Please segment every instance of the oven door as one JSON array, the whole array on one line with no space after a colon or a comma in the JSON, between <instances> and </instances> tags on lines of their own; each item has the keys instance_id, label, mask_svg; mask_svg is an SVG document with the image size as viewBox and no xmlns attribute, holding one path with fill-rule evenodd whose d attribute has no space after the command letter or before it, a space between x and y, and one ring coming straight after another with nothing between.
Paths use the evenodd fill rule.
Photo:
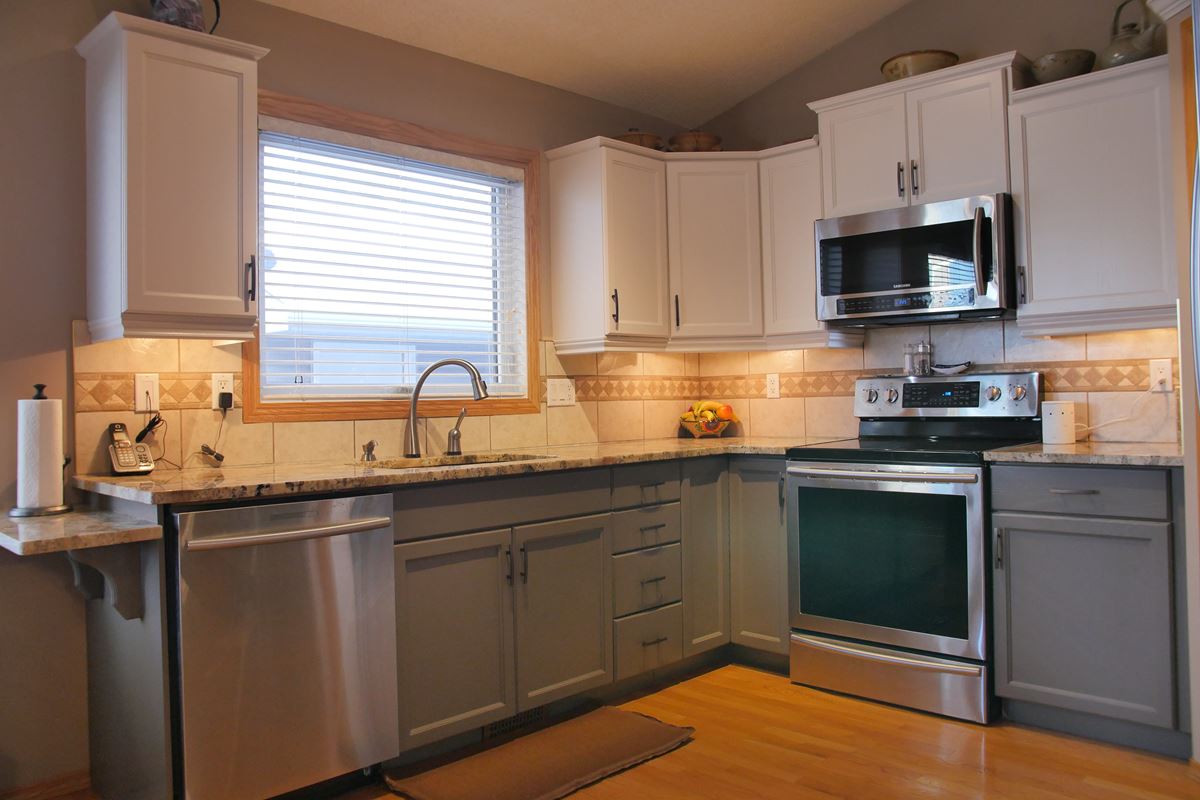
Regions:
<instances>
[{"instance_id":1,"label":"oven door","mask_svg":"<svg viewBox=\"0 0 1200 800\"><path fill-rule=\"evenodd\" d=\"M903 317L997 315L1014 306L1011 258L1011 198L999 193L817 221L815 229L818 270L818 318L824 321L863 324L894 322Z\"/></svg>"},{"instance_id":2,"label":"oven door","mask_svg":"<svg viewBox=\"0 0 1200 800\"><path fill-rule=\"evenodd\" d=\"M983 522L983 469L963 466L891 465L789 461L787 470L789 545L789 605L791 628L910 649L982 661L986 659L985 562Z\"/></svg>"}]
</instances>

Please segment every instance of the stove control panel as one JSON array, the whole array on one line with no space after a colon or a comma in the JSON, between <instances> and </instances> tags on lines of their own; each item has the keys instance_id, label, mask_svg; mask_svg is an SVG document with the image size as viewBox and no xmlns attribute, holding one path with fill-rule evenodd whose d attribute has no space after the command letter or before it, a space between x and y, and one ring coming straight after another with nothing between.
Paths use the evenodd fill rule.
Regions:
<instances>
[{"instance_id":1,"label":"stove control panel","mask_svg":"<svg viewBox=\"0 0 1200 800\"><path fill-rule=\"evenodd\" d=\"M1041 377L1037 372L1026 372L924 377L908 376L886 376L859 379L856 383L854 409L858 418L903 417L975 417L1028 418L1037 417L1040 411Z\"/></svg>"}]
</instances>

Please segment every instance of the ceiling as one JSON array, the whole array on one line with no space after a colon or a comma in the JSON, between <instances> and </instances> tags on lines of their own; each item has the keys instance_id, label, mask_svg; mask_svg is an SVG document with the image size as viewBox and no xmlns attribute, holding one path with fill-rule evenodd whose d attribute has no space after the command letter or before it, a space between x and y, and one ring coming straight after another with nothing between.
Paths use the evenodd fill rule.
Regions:
<instances>
[{"instance_id":1,"label":"ceiling","mask_svg":"<svg viewBox=\"0 0 1200 800\"><path fill-rule=\"evenodd\" d=\"M695 0L668 3L661 0L323 0L261 0L273 5L650 114L686 127L698 126L833 46L906 4L909 0Z\"/></svg>"}]
</instances>

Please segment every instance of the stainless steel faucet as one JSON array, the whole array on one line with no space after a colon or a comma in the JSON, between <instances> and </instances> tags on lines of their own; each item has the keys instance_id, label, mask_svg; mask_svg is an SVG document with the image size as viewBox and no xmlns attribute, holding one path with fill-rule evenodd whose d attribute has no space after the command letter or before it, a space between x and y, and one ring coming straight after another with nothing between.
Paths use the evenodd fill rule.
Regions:
<instances>
[{"instance_id":1,"label":"stainless steel faucet","mask_svg":"<svg viewBox=\"0 0 1200 800\"><path fill-rule=\"evenodd\" d=\"M441 360L432 364L423 371L414 388L411 397L409 415L405 433L405 456L409 458L419 458L421 454L420 447L417 437L418 403L420 392L426 380L431 373L444 366L451 365L457 365L466 370L471 379L473 398L478 401L488 397L487 387L478 369L471 363L463 359L451 358Z\"/></svg>"}]
</instances>

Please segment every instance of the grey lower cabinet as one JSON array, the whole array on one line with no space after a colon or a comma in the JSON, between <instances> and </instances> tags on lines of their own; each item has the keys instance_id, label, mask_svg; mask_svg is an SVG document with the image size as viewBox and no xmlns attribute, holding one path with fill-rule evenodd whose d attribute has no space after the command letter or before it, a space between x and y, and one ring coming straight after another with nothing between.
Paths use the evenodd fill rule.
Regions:
<instances>
[{"instance_id":1,"label":"grey lower cabinet","mask_svg":"<svg viewBox=\"0 0 1200 800\"><path fill-rule=\"evenodd\" d=\"M730 467L730 559L729 563L730 579L731 638L734 643L773 653L787 654L789 642L787 599L788 583L786 515L784 503L783 481L786 462L779 458L734 458Z\"/></svg>"},{"instance_id":2,"label":"grey lower cabinet","mask_svg":"<svg viewBox=\"0 0 1200 800\"><path fill-rule=\"evenodd\" d=\"M723 646L730 641L729 604L729 481L728 460L724 457L688 459L682 462L681 505L681 525L683 568L683 656L690 656Z\"/></svg>"},{"instance_id":3,"label":"grey lower cabinet","mask_svg":"<svg viewBox=\"0 0 1200 800\"><path fill-rule=\"evenodd\" d=\"M599 515L517 527L513 531L513 543L517 661L517 704L519 712L613 681L612 625L613 613L610 555L611 514Z\"/></svg>"},{"instance_id":4,"label":"grey lower cabinet","mask_svg":"<svg viewBox=\"0 0 1200 800\"><path fill-rule=\"evenodd\" d=\"M401 746L403 751L509 717L517 712L516 673L511 572L512 528L495 531L445 537L397 545L395 549L399 698Z\"/></svg>"},{"instance_id":5,"label":"grey lower cabinet","mask_svg":"<svg viewBox=\"0 0 1200 800\"><path fill-rule=\"evenodd\" d=\"M1002 697L1167 728L1175 726L1175 706L1171 548L1171 523L1163 521L1006 512L993 514L993 552L996 694ZM1094 488L1061 496L1092 502L1102 490Z\"/></svg>"},{"instance_id":6,"label":"grey lower cabinet","mask_svg":"<svg viewBox=\"0 0 1200 800\"><path fill-rule=\"evenodd\" d=\"M610 515L606 513L539 524L402 543L395 546L399 702L402 751L440 740L613 681L611 581L609 575Z\"/></svg>"}]
</instances>

